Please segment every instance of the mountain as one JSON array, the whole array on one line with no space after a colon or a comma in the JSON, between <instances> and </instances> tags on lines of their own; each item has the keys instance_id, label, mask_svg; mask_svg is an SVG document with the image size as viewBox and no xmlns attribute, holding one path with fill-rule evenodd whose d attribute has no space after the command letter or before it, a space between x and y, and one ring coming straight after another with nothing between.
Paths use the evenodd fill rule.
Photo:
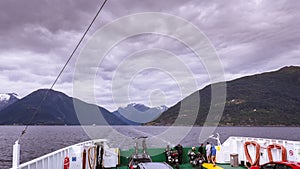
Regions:
<instances>
[{"instance_id":1,"label":"mountain","mask_svg":"<svg viewBox=\"0 0 300 169\"><path fill-rule=\"evenodd\" d=\"M45 89L40 89L17 101L11 105L0 111L0 124L10 125L15 124L23 125L26 124L53 125L77 125L81 124L85 125L89 125L93 124L102 125L108 124L113 125L124 125L126 124L113 114L107 110L101 107L91 104L89 104L78 99L74 98L68 96L63 93L57 91ZM40 104L46 94L48 91L48 95L44 101ZM39 105L40 105L40 109L38 109ZM32 116L34 118L31 120Z\"/></svg>"},{"instance_id":2,"label":"mountain","mask_svg":"<svg viewBox=\"0 0 300 169\"><path fill-rule=\"evenodd\" d=\"M18 98L17 94L13 93L7 93L5 94L0 94L0 111L12 104L18 100L20 99Z\"/></svg>"},{"instance_id":3,"label":"mountain","mask_svg":"<svg viewBox=\"0 0 300 169\"><path fill-rule=\"evenodd\" d=\"M277 71L264 73L245 77L226 82L227 90L226 102L221 102L212 106L225 105L224 111L221 117L221 120L218 125L223 126L300 126L300 67L292 66L289 67L285 67ZM211 101L211 84L196 92L195 92L167 110L157 119L147 125L172 125L177 118L177 125L188 125L184 119L189 119L194 112L192 112L193 108L199 106L196 120L194 125L203 125L209 112ZM219 121L210 121L211 125ZM185 105L186 108L181 109L181 105ZM223 85L225 84L220 83L219 83L213 85ZM179 116L179 111L184 113ZM200 101L198 100L198 96L200 96Z\"/></svg>"},{"instance_id":4,"label":"mountain","mask_svg":"<svg viewBox=\"0 0 300 169\"><path fill-rule=\"evenodd\" d=\"M129 104L125 107L120 107L119 110L128 111L135 110L141 112L145 112L158 113L156 112L161 113L167 110L168 108L167 106L163 105L155 107L149 107L143 104L135 103L131 103Z\"/></svg>"},{"instance_id":5,"label":"mountain","mask_svg":"<svg viewBox=\"0 0 300 169\"><path fill-rule=\"evenodd\" d=\"M125 107L120 107L117 111L113 112L117 116L124 121L125 121L131 124L141 124L149 122L154 120L159 117L162 113L168 109L166 106L151 107L151 108L146 106L142 104L130 103L132 104L129 104Z\"/></svg>"}]
</instances>

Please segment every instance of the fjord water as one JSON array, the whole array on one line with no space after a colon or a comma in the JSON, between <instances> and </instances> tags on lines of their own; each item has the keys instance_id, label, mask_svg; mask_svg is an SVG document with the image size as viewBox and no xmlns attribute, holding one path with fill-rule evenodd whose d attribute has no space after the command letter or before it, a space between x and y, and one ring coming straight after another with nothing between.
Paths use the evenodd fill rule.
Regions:
<instances>
[{"instance_id":1,"label":"fjord water","mask_svg":"<svg viewBox=\"0 0 300 169\"><path fill-rule=\"evenodd\" d=\"M170 140L166 139L167 138L162 139L159 134L166 132L169 127L161 126L96 126L85 127L88 131L88 135L81 126L29 126L26 134L20 139L21 149L21 162L25 162L58 149L80 142L89 140L92 138L103 138L109 140L111 146L126 149L131 148L133 145L132 137L149 136L148 147L164 147L168 144L173 145L179 143L175 140L170 138ZM214 133L219 133L221 142L225 141L230 136L241 136L258 137L280 139L284 139L300 141L300 127L217 127ZM11 167L12 159L12 147L24 127L22 126L0 126L0 168L7 168ZM202 127L194 127L187 133L186 131L187 127L176 127L177 135L180 139L180 143L184 146L199 146L199 137Z\"/></svg>"}]
</instances>

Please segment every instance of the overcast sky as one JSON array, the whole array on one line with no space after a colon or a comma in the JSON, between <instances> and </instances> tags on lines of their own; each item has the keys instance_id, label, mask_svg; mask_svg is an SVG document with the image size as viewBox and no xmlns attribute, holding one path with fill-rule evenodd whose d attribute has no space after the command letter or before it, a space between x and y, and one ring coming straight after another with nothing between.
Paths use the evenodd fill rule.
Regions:
<instances>
[{"instance_id":1,"label":"overcast sky","mask_svg":"<svg viewBox=\"0 0 300 169\"><path fill-rule=\"evenodd\" d=\"M93 60L92 54L80 55L81 52L89 42L102 27L121 17L132 14L147 12L158 12L170 14L184 19L198 28L208 39L214 47L219 57L226 81L247 75L276 70L285 66L293 65L300 66L300 0L255 0L251 1L237 0L222 1L204 0L185 1L179 0L174 1L148 0L109 0L93 26L87 37L79 49L54 88L73 97L74 72L79 58L83 57L87 60ZM53 82L89 23L101 4L103 0L25 0L1 0L0 8L0 93L14 92L23 97L40 88L49 88ZM111 50L104 56L98 56L104 59L97 64L96 71L94 75L94 94L96 103L110 110L114 110L131 102L141 103L151 106L164 105L171 106L188 95L191 91L184 92L184 85L195 82L196 89L200 89L212 82L207 70L207 65L185 44L180 41L164 35L154 34L143 34L130 37L113 46ZM92 102L93 98L83 93L79 99ZM111 30L114 35L120 32L130 24ZM103 39L98 44L101 51L101 43L105 44L111 38L107 35L107 39ZM86 68L92 69L87 63ZM85 49L92 51L91 47ZM156 18L159 23L161 18Z\"/></svg>"}]
</instances>

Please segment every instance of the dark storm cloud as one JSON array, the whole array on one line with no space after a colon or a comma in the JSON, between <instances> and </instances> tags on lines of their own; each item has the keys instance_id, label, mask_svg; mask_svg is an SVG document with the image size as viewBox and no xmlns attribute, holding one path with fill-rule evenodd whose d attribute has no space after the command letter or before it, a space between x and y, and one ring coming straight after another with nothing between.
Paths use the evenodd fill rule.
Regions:
<instances>
[{"instance_id":1,"label":"dark storm cloud","mask_svg":"<svg viewBox=\"0 0 300 169\"><path fill-rule=\"evenodd\" d=\"M61 30L68 30L66 31L78 30L87 25L81 24L89 22L83 20L87 19L87 15L96 11L99 5L98 1L94 1L92 0L87 3L83 0L75 0L77 1L67 0L63 1L57 0L45 1L47 0L33 0L25 1L13 0L8 1L0 1L1 11L1 23L3 24L0 29L5 31L10 30L16 30L21 29L26 25L39 25L46 28L51 32L57 32Z\"/></svg>"},{"instance_id":2,"label":"dark storm cloud","mask_svg":"<svg viewBox=\"0 0 300 169\"><path fill-rule=\"evenodd\" d=\"M290 62L288 58L290 58L290 51L295 50L299 48L300 28L300 23L298 17L300 16L298 8L300 6L299 1L250 1L246 2L242 1L229 1L216 3L214 12L211 12L205 24L199 24L215 46L223 62L226 72L230 73L249 72L255 73L265 71L277 69L283 66L293 64L299 65L299 62ZM277 60L276 64L273 63Z\"/></svg>"},{"instance_id":3,"label":"dark storm cloud","mask_svg":"<svg viewBox=\"0 0 300 169\"><path fill-rule=\"evenodd\" d=\"M91 11L96 11L97 7L97 1L89 1L89 3L85 3L85 1L72 1L68 0L64 1L55 0L51 1L41 0L43 1L38 0L22 1L13 0L11 1L0 1L0 21L1 25L0 30L0 38L1 36L0 46L2 49L15 48L39 52L48 52L56 48L59 48L66 45L67 39L75 33L81 32L86 26L89 21Z\"/></svg>"}]
</instances>

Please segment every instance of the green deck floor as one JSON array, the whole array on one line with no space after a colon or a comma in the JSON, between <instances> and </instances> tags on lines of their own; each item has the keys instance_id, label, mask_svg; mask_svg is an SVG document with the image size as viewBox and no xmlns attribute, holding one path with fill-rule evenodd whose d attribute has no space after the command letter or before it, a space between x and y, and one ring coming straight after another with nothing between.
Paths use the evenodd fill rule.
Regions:
<instances>
[{"instance_id":1,"label":"green deck floor","mask_svg":"<svg viewBox=\"0 0 300 169\"><path fill-rule=\"evenodd\" d=\"M246 167L238 166L240 167L232 167L228 164L218 164L216 165L224 169L246 169ZM180 169L197 169L197 167L192 167L191 164L182 164L181 166L180 164ZM122 166L118 167L118 169L128 169L128 167L126 166Z\"/></svg>"},{"instance_id":2,"label":"green deck floor","mask_svg":"<svg viewBox=\"0 0 300 169\"><path fill-rule=\"evenodd\" d=\"M163 162L166 160L164 152L166 150L163 148L151 148L146 151L151 155L152 160L156 162ZM134 149L130 149L128 150L122 150L120 154L120 158L121 166L118 167L118 169L128 169L127 165L128 163L128 158L134 151ZM183 153L184 155L182 160L184 164L180 165L180 169L197 169L197 167L192 167L191 163L190 165L189 162L189 158L187 155L191 148L192 147L187 147L183 148ZM218 168L217 166L216 169L221 169L218 167L220 167L224 169L246 169L246 167L232 167L228 164L217 164ZM215 167L209 167L211 168L207 168L208 169L212 169ZM204 169L205 169L205 167L203 167Z\"/></svg>"}]
</instances>

